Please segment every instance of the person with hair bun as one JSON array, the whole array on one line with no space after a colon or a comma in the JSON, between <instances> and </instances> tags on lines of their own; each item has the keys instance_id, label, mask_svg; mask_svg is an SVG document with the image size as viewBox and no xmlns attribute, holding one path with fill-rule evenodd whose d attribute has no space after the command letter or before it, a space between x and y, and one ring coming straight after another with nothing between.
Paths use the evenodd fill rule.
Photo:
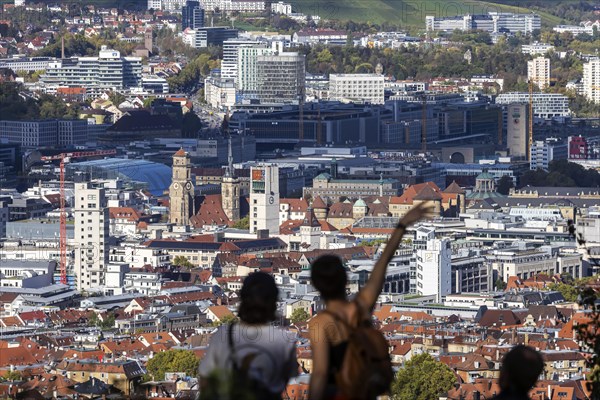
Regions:
<instances>
[{"instance_id":1,"label":"person with hair bun","mask_svg":"<svg viewBox=\"0 0 600 400\"><path fill-rule=\"evenodd\" d=\"M309 331L312 353L313 366L310 383L309 400L344 400L348 399L337 386L335 375L340 369L344 360L345 351L348 345L349 327L356 327L358 321L370 317L377 299L383 288L387 267L408 227L418 221L431 215L433 211L433 207L425 203L421 203L413 208L404 215L393 232L381 256L375 265L368 281L352 301L348 301L346 289L347 279L345 270L341 259L334 255L324 255L316 259L311 266L311 278L313 286L318 290L325 305L325 309L309 321Z\"/></svg>"}]
</instances>

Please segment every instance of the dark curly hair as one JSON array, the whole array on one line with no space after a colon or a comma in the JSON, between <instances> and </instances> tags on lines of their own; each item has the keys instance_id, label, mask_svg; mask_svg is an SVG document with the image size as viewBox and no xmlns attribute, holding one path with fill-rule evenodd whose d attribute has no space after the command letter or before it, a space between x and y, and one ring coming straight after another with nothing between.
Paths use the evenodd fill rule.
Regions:
<instances>
[{"instance_id":1,"label":"dark curly hair","mask_svg":"<svg viewBox=\"0 0 600 400\"><path fill-rule=\"evenodd\" d=\"M275 320L277 308L278 290L274 278L270 275L263 272L256 272L247 276L244 281L240 294L240 303L238 311L239 318L244 322L250 324L265 324Z\"/></svg>"}]
</instances>

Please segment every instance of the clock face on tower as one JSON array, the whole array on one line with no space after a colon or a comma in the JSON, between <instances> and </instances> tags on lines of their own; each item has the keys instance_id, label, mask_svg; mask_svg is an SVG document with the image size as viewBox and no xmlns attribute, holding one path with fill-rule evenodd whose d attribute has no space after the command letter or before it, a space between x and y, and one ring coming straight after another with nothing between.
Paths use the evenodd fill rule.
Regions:
<instances>
[{"instance_id":1,"label":"clock face on tower","mask_svg":"<svg viewBox=\"0 0 600 400\"><path fill-rule=\"evenodd\" d=\"M192 189L192 185L191 182L187 182L185 186L185 187L187 190L191 190Z\"/></svg>"},{"instance_id":2,"label":"clock face on tower","mask_svg":"<svg viewBox=\"0 0 600 400\"><path fill-rule=\"evenodd\" d=\"M173 187L175 190L179 189L179 185L176 181L173 185Z\"/></svg>"},{"instance_id":3,"label":"clock face on tower","mask_svg":"<svg viewBox=\"0 0 600 400\"><path fill-rule=\"evenodd\" d=\"M273 196L270 196L268 200L269 204L272 204L270 205L274 204L274 200L275 200Z\"/></svg>"}]
</instances>

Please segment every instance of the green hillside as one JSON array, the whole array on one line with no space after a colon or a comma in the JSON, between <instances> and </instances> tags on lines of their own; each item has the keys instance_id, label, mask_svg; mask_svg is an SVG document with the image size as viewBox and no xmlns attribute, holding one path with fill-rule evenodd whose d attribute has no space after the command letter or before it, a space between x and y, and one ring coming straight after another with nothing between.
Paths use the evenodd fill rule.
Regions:
<instances>
[{"instance_id":1,"label":"green hillside","mask_svg":"<svg viewBox=\"0 0 600 400\"><path fill-rule=\"evenodd\" d=\"M504 1L502 5L494 2L471 0L457 0L450 2L438 0L329 0L290 0L297 11L310 15L317 15L327 19L352 20L358 22L370 22L377 23L388 22L396 25L405 26L424 27L426 15L446 16L468 14L479 14L491 11L516 12L525 13L532 11L524 7L511 5L517 2ZM540 14L544 25L555 25L560 23L560 18L549 13L535 10ZM565 0L547 0L549 7L560 2Z\"/></svg>"},{"instance_id":2,"label":"green hillside","mask_svg":"<svg viewBox=\"0 0 600 400\"><path fill-rule=\"evenodd\" d=\"M318 15L324 19L351 20L357 22L368 22L379 23L386 22L403 27L424 27L426 15L446 16L466 14L479 14L491 11L516 12L525 13L533 11L541 15L544 26L551 26L561 23L561 18L551 14L552 8L559 4L571 3L576 4L579 0L536 0L519 2L515 0L490 0L486 1L474 0L455 0L451 1L439 0L285 0L292 3L297 11L309 15ZM93 4L99 6L145 9L146 0L63 0L62 3L70 3L80 5ZM31 0L31 2L42 2L55 3L55 1L45 0ZM524 8L525 4L536 4L533 9ZM0 4L13 2L13 0L0 0Z\"/></svg>"}]
</instances>

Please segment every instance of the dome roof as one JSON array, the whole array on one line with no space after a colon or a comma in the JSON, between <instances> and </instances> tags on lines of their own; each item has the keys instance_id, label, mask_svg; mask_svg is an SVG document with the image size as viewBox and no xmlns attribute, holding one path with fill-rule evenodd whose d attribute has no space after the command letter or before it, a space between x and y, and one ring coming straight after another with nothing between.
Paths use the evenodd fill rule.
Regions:
<instances>
[{"instance_id":1,"label":"dome roof","mask_svg":"<svg viewBox=\"0 0 600 400\"><path fill-rule=\"evenodd\" d=\"M476 177L476 180L486 180L495 179L495 177L489 173L484 171Z\"/></svg>"},{"instance_id":2,"label":"dome roof","mask_svg":"<svg viewBox=\"0 0 600 400\"><path fill-rule=\"evenodd\" d=\"M354 203L354 207L367 207L367 205L364 200L360 199L359 199Z\"/></svg>"}]
</instances>

